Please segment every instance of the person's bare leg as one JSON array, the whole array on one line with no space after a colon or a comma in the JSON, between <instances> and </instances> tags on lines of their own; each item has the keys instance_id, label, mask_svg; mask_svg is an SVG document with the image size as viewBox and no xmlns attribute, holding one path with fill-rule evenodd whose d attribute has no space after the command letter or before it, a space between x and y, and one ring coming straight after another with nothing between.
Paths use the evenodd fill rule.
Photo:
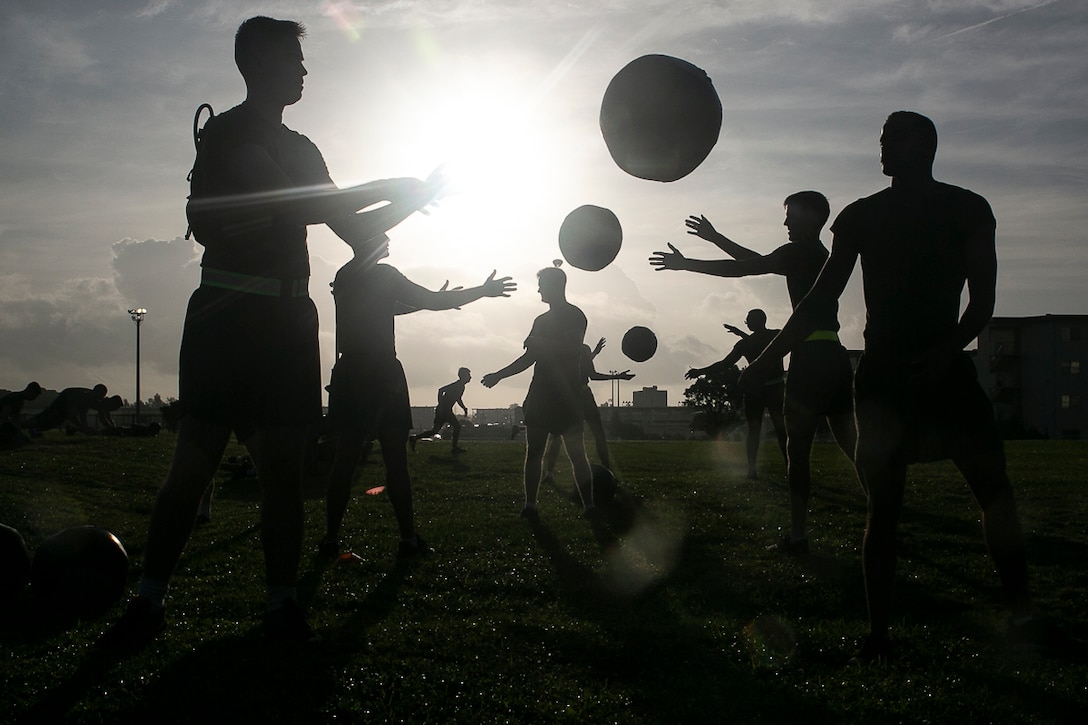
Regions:
<instances>
[{"instance_id":1,"label":"person's bare leg","mask_svg":"<svg viewBox=\"0 0 1088 725\"><path fill-rule=\"evenodd\" d=\"M777 443L783 457L784 462L788 463L788 441L787 428L781 406L776 407L772 405L768 407L768 414L771 419L776 436Z\"/></svg>"},{"instance_id":2,"label":"person's bare leg","mask_svg":"<svg viewBox=\"0 0 1088 725\"><path fill-rule=\"evenodd\" d=\"M788 465L788 482L790 501L790 542L798 542L807 538L807 519L811 490L810 456L812 443L816 432L818 421L814 416L796 413L786 414Z\"/></svg>"},{"instance_id":3,"label":"person's bare leg","mask_svg":"<svg viewBox=\"0 0 1088 725\"><path fill-rule=\"evenodd\" d=\"M542 470L542 463L547 444L548 433L542 429L531 427L525 428L526 436L526 454L524 468L525 509L535 511Z\"/></svg>"},{"instance_id":4,"label":"person's bare leg","mask_svg":"<svg viewBox=\"0 0 1088 725\"><path fill-rule=\"evenodd\" d=\"M602 420L598 415L587 418L586 422L594 439L595 447L601 465L612 471L612 464L607 439Z\"/></svg>"},{"instance_id":5,"label":"person's bare leg","mask_svg":"<svg viewBox=\"0 0 1088 725\"><path fill-rule=\"evenodd\" d=\"M165 585L171 576L191 534L201 498L215 474L231 434L230 427L201 421L186 415L179 423L174 456L166 480L157 495L152 511L144 560L144 577Z\"/></svg>"},{"instance_id":6,"label":"person's bare leg","mask_svg":"<svg viewBox=\"0 0 1088 725\"><path fill-rule=\"evenodd\" d=\"M747 476L748 479L755 479L758 477L757 466L758 452L761 434L763 418L763 412L761 408L758 415L753 415L747 419L746 451L748 467Z\"/></svg>"},{"instance_id":7,"label":"person's bare leg","mask_svg":"<svg viewBox=\"0 0 1088 725\"><path fill-rule=\"evenodd\" d=\"M261 541L265 556L266 580L269 588L295 587L301 553L304 517L302 494L303 464L307 430L306 426L267 426L259 429L256 435L258 447L254 460L261 485Z\"/></svg>"},{"instance_id":8,"label":"person's bare leg","mask_svg":"<svg viewBox=\"0 0 1088 725\"><path fill-rule=\"evenodd\" d=\"M859 459L858 468L868 499L866 525L863 542L863 563L864 581L869 615L871 636L879 640L887 639L890 620L897 557L896 546L897 527L902 506L906 474L906 467Z\"/></svg>"},{"instance_id":9,"label":"person's bare leg","mask_svg":"<svg viewBox=\"0 0 1088 725\"><path fill-rule=\"evenodd\" d=\"M543 478L547 479L554 476L555 469L560 451L560 436L553 434L548 434L546 446L543 461Z\"/></svg>"},{"instance_id":10,"label":"person's bare leg","mask_svg":"<svg viewBox=\"0 0 1088 725\"><path fill-rule=\"evenodd\" d=\"M583 438L583 427L580 422L576 427L566 432L562 436L566 451L571 463L577 489L585 510L590 510L595 508L592 473L585 450Z\"/></svg>"},{"instance_id":11,"label":"person's bare leg","mask_svg":"<svg viewBox=\"0 0 1088 725\"><path fill-rule=\"evenodd\" d=\"M958 457L954 460L982 509L985 540L1006 594L1013 616L1022 616L1032 613L1032 602L1029 594L1026 550L1013 491L1007 475L1003 451L994 451L968 457Z\"/></svg>"},{"instance_id":12,"label":"person's bare leg","mask_svg":"<svg viewBox=\"0 0 1088 725\"><path fill-rule=\"evenodd\" d=\"M341 526L349 500L353 476L366 442L366 435L361 431L344 431L337 434L333 463L329 474L326 498L326 531L324 539L331 551L333 543L338 544Z\"/></svg>"},{"instance_id":13,"label":"person's bare leg","mask_svg":"<svg viewBox=\"0 0 1088 725\"><path fill-rule=\"evenodd\" d=\"M829 415L826 419L836 442L845 455L853 462L856 456L857 436L856 424L853 412L843 414Z\"/></svg>"},{"instance_id":14,"label":"person's bare leg","mask_svg":"<svg viewBox=\"0 0 1088 725\"><path fill-rule=\"evenodd\" d=\"M384 432L379 437L383 461L385 466L386 492L394 512L401 540L413 539L416 533L414 519L413 498L405 444L406 440L403 432L394 433Z\"/></svg>"}]
</instances>

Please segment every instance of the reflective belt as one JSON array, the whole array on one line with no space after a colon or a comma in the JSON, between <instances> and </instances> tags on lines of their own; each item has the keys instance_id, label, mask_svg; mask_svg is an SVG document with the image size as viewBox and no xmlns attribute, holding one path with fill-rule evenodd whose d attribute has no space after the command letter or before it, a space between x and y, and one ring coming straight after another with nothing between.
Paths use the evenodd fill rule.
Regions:
<instances>
[{"instance_id":1,"label":"reflective belt","mask_svg":"<svg viewBox=\"0 0 1088 725\"><path fill-rule=\"evenodd\" d=\"M293 298L308 297L308 279L280 279L255 276L209 268L202 268L201 286L225 289L250 294L273 297L288 297Z\"/></svg>"},{"instance_id":2,"label":"reflective belt","mask_svg":"<svg viewBox=\"0 0 1088 725\"><path fill-rule=\"evenodd\" d=\"M831 341L838 342L839 339L836 331L826 330L816 330L804 339L805 342L818 341Z\"/></svg>"}]
</instances>

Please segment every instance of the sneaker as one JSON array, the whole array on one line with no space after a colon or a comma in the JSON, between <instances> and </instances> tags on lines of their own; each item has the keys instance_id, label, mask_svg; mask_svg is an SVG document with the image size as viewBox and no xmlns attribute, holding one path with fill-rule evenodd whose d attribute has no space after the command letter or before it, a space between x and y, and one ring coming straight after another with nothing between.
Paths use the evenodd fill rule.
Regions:
<instances>
[{"instance_id":1,"label":"sneaker","mask_svg":"<svg viewBox=\"0 0 1088 725\"><path fill-rule=\"evenodd\" d=\"M306 643L320 640L307 622L305 612L301 605L294 599L289 599L279 608L266 612L264 619L264 635L270 639L277 641Z\"/></svg>"},{"instance_id":2,"label":"sneaker","mask_svg":"<svg viewBox=\"0 0 1088 725\"><path fill-rule=\"evenodd\" d=\"M887 636L877 636L870 634L865 637L861 647L849 661L850 666L865 666L873 664L887 664L891 659L891 643Z\"/></svg>"},{"instance_id":3,"label":"sneaker","mask_svg":"<svg viewBox=\"0 0 1088 725\"><path fill-rule=\"evenodd\" d=\"M531 522L535 522L539 521L539 510L534 506L525 506L520 513L520 517Z\"/></svg>"},{"instance_id":4,"label":"sneaker","mask_svg":"<svg viewBox=\"0 0 1088 725\"><path fill-rule=\"evenodd\" d=\"M102 634L96 645L100 650L117 652L126 651L137 651L148 645L165 627L165 607L155 605L145 598L137 596L129 600L126 610L119 620Z\"/></svg>"},{"instance_id":5,"label":"sneaker","mask_svg":"<svg viewBox=\"0 0 1088 725\"><path fill-rule=\"evenodd\" d=\"M809 544L807 538L794 541L787 535L782 537L775 543L767 547L768 551L795 556L805 555L809 553Z\"/></svg>"},{"instance_id":6,"label":"sneaker","mask_svg":"<svg viewBox=\"0 0 1088 725\"><path fill-rule=\"evenodd\" d=\"M323 559L331 561L336 559L340 552L340 546L338 541L325 537L318 543L318 556Z\"/></svg>"},{"instance_id":7,"label":"sneaker","mask_svg":"<svg viewBox=\"0 0 1088 725\"><path fill-rule=\"evenodd\" d=\"M432 551L423 539L417 533L414 541L401 540L398 546L397 559L403 559L424 556L428 554Z\"/></svg>"}]
</instances>

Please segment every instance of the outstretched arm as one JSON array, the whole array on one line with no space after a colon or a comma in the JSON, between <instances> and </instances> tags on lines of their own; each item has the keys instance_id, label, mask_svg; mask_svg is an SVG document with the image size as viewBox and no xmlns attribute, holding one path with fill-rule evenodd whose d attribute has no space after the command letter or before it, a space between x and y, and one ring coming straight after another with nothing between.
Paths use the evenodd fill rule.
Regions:
<instances>
[{"instance_id":1,"label":"outstretched arm","mask_svg":"<svg viewBox=\"0 0 1088 725\"><path fill-rule=\"evenodd\" d=\"M732 367L739 361L742 356L742 352L738 349L742 346L738 343L730 353L726 357L719 361L703 368L691 368L685 375L685 379L694 379L704 375L711 374Z\"/></svg>"},{"instance_id":2,"label":"outstretched arm","mask_svg":"<svg viewBox=\"0 0 1088 725\"><path fill-rule=\"evenodd\" d=\"M777 268L771 257L759 255L743 260L702 260L686 258L673 244L667 243L671 252L656 251L649 258L650 265L658 271L667 270L689 271L716 276L733 278L777 272Z\"/></svg>"},{"instance_id":3,"label":"outstretched arm","mask_svg":"<svg viewBox=\"0 0 1088 725\"><path fill-rule=\"evenodd\" d=\"M727 323L723 323L723 328L729 332L743 339L747 339L749 335L737 327Z\"/></svg>"},{"instance_id":4,"label":"outstretched arm","mask_svg":"<svg viewBox=\"0 0 1088 725\"><path fill-rule=\"evenodd\" d=\"M497 383L506 378L522 372L532 366L536 360L535 355L527 348L526 351L518 358L503 368L498 371L484 375L481 379L481 384L488 388L494 387Z\"/></svg>"},{"instance_id":5,"label":"outstretched arm","mask_svg":"<svg viewBox=\"0 0 1088 725\"><path fill-rule=\"evenodd\" d=\"M496 273L494 270L481 286L463 289L431 291L417 284L410 282L397 292L397 301L401 304L414 309L443 310L457 308L486 297L507 297L518 288L509 276L496 279Z\"/></svg>"},{"instance_id":6,"label":"outstretched arm","mask_svg":"<svg viewBox=\"0 0 1088 725\"><path fill-rule=\"evenodd\" d=\"M725 253L738 260L747 259L758 256L760 254L738 244L717 231L708 219L704 215L697 216L691 215L685 222L690 234L711 242Z\"/></svg>"}]
</instances>

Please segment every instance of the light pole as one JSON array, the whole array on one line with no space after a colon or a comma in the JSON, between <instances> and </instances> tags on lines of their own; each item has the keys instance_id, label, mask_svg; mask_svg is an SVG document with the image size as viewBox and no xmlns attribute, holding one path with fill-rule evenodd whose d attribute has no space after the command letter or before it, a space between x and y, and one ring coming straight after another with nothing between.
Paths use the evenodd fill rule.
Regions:
<instances>
[{"instance_id":1,"label":"light pole","mask_svg":"<svg viewBox=\"0 0 1088 725\"><path fill-rule=\"evenodd\" d=\"M140 332L142 321L147 312L146 308L135 308L127 310L136 326L136 397L135 422L139 421L141 400L140 385Z\"/></svg>"}]
</instances>

